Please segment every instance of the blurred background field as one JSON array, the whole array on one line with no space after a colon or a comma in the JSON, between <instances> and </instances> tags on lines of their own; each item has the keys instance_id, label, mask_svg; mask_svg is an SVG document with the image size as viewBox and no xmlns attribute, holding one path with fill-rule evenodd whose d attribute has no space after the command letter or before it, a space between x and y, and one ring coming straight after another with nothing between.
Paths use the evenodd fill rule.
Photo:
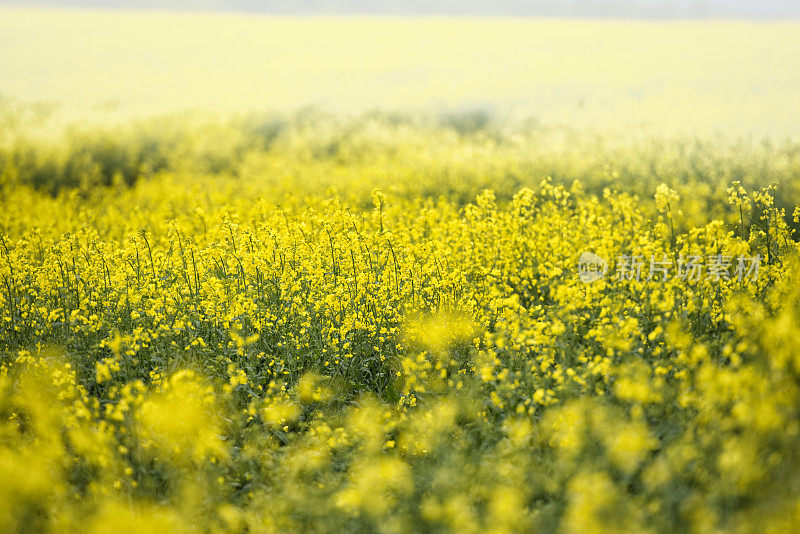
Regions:
<instances>
[{"instance_id":1,"label":"blurred background field","mask_svg":"<svg viewBox=\"0 0 800 534\"><path fill-rule=\"evenodd\" d=\"M59 104L68 117L85 119L89 111L102 117L156 114L188 108L222 111L291 110L314 104L331 111L354 112L375 108L403 111L485 109L510 118L535 118L543 123L624 131L644 126L661 132L795 135L800 117L800 71L793 67L800 52L800 23L791 21L632 21L453 17L274 17L241 14L25 9L0 8L0 96Z\"/></svg>"},{"instance_id":2,"label":"blurred background field","mask_svg":"<svg viewBox=\"0 0 800 534\"><path fill-rule=\"evenodd\" d=\"M96 186L129 185L160 173L232 176L278 200L302 181L305 190L323 196L331 190L365 204L376 187L408 198L445 196L463 204L489 186L502 200L548 176L568 186L577 179L594 194L609 186L648 197L664 181L692 203L684 207L686 226L702 223L711 215L732 220L737 216L725 202L729 183L736 179L752 190L779 180L776 202L790 213L799 195L800 71L791 67L800 53L800 22L773 20L613 20L477 17L273 16L202 12L65 10L0 8L0 183L30 186L49 195L75 188L85 196L107 194Z\"/></svg>"}]
</instances>

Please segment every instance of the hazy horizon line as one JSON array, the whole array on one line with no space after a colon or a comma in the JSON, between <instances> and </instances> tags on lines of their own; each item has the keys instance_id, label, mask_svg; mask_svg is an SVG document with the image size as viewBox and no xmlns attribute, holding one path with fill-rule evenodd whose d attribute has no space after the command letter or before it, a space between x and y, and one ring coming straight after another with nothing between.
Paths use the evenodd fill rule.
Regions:
<instances>
[{"instance_id":1,"label":"hazy horizon line","mask_svg":"<svg viewBox=\"0 0 800 534\"><path fill-rule=\"evenodd\" d=\"M176 0L156 3L149 0L86 0L59 2L48 0L28 1L0 0L0 9L120 12L154 12L175 13L307 17L340 17L477 18L627 20L676 20L793 21L800 20L800 7L773 3L762 7L745 6L728 3L710 5L708 0L691 5L654 4L641 0L637 2L610 0L602 7L579 2L568 6L560 5L553 0L543 0L536 5L522 4L516 0L486 6L467 1L456 5L449 4L444 0L422 3L397 4L389 0L376 4L361 5L364 0L312 1L299 5L278 0L255 4L253 0L239 0L233 5L212 0L191 4ZM688 0L677 0L677 4L684 3Z\"/></svg>"},{"instance_id":2,"label":"hazy horizon line","mask_svg":"<svg viewBox=\"0 0 800 534\"><path fill-rule=\"evenodd\" d=\"M581 21L662 22L690 22L793 23L800 22L800 15L774 16L754 16L715 14L701 15L667 15L611 14L602 15L580 14L491 14L434 12L428 13L351 12L250 11L238 10L194 9L147 7L106 7L84 6L14 5L0 3L0 10L18 11L79 12L111 14L139 13L146 14L195 15L229 16L277 18L318 19L327 18L336 19L355 18L404 19L523 20Z\"/></svg>"}]
</instances>

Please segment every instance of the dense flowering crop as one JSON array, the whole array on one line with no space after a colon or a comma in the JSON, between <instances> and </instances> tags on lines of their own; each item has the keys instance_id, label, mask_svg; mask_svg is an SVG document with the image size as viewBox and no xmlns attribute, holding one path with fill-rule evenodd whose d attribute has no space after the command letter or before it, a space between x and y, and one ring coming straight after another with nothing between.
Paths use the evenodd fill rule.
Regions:
<instances>
[{"instance_id":1,"label":"dense flowering crop","mask_svg":"<svg viewBox=\"0 0 800 534\"><path fill-rule=\"evenodd\" d=\"M320 149L319 137L286 134L277 153L250 147L250 154L183 171L167 162L151 172L136 165L130 180L114 180L112 148L61 156L95 170L86 190L68 180L48 188L36 182L43 156L18 146L5 152L0 266L0 530L128 532L229 531L563 531L567 532L790 531L800 526L800 266L792 229L793 187L780 200L775 185L754 186L753 153L717 147L709 153L751 180L672 176L666 185L655 167L634 184L605 168L605 179L565 180L587 169L578 159L560 160L554 180L523 171L534 159L512 149L509 141L448 129L429 131L431 145L449 150L413 154L420 139L409 127L406 141L367 140L368 132L388 124L368 121L335 148ZM686 147L687 140L652 140L621 160L629 166L647 151L662 168L679 168L681 158L658 155L661 146ZM590 284L580 280L578 261L584 251L608 261L608 272ZM642 257L642 276L621 276L620 260ZM737 258L759 258L758 271L736 276ZM700 258L698 276L686 276L689 258ZM65 163L52 176L72 177L77 171ZM654 259L675 270L650 272Z\"/></svg>"}]
</instances>

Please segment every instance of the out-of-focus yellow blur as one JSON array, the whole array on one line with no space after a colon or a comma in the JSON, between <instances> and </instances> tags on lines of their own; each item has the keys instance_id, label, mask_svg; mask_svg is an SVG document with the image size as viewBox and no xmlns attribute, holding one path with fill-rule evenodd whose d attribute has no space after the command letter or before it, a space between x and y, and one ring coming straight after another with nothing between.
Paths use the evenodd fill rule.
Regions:
<instances>
[{"instance_id":1,"label":"out-of-focus yellow blur","mask_svg":"<svg viewBox=\"0 0 800 534\"><path fill-rule=\"evenodd\" d=\"M334 110L354 111L374 107L402 109L450 109L485 106L514 115L536 116L546 123L619 129L645 124L662 131L696 132L714 130L778 134L796 133L800 122L800 71L795 66L800 53L800 23L690 22L637 22L448 18L278 18L233 15L0 9L0 94L26 100L57 100L85 117L88 109L103 113L145 114L195 107L224 111L253 109L289 109L315 103Z\"/></svg>"}]
</instances>

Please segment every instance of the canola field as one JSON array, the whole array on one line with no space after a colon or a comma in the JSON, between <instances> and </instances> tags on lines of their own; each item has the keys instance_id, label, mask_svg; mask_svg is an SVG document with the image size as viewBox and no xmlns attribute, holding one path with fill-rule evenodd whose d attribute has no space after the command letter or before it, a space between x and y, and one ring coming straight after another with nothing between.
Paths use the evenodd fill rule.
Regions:
<instances>
[{"instance_id":1,"label":"canola field","mask_svg":"<svg viewBox=\"0 0 800 534\"><path fill-rule=\"evenodd\" d=\"M680 133L668 128L620 133L473 111L364 111L346 114L309 107L299 111L178 113L64 123L50 103L34 105L6 98L0 110L0 532L565 532L793 532L800 523L800 143L779 128L760 138L747 129ZM796 96L743 106L741 116L796 125ZM783 81L764 77L763 87L789 88L792 72ZM778 30L765 48L791 40ZM664 125L676 117L663 106Z\"/></svg>"},{"instance_id":2,"label":"canola field","mask_svg":"<svg viewBox=\"0 0 800 534\"><path fill-rule=\"evenodd\" d=\"M179 135L157 126L69 134L56 144L17 143L2 153L2 290L0 390L0 531L281 531L562 531L566 532L787 531L800 524L800 322L800 290L796 236L800 155L797 145L733 144L720 140L642 139L622 146L579 135L573 142L593 149L588 157L569 156L565 143L540 144L559 132L508 132L481 117L460 115L428 120L369 113L350 121L309 111L289 117L264 116L202 128L188 120L164 119ZM608 261L605 277L586 283L578 262L585 251ZM210 143L222 128L231 146Z\"/></svg>"}]
</instances>

